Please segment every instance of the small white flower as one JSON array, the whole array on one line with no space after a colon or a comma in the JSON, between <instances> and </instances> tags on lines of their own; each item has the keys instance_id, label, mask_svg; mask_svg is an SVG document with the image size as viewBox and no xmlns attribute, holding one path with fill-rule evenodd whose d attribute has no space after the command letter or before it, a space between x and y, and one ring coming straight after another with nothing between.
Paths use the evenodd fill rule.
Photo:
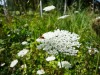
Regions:
<instances>
[{"instance_id":1,"label":"small white flower","mask_svg":"<svg viewBox=\"0 0 100 75\"><path fill-rule=\"evenodd\" d=\"M30 50L24 49L22 50L18 53L18 56L22 57L27 54L27 52Z\"/></svg>"},{"instance_id":2,"label":"small white flower","mask_svg":"<svg viewBox=\"0 0 100 75\"><path fill-rule=\"evenodd\" d=\"M96 49L98 48L94 48L88 47L88 53L91 55L97 53L98 53L100 52Z\"/></svg>"},{"instance_id":3,"label":"small white flower","mask_svg":"<svg viewBox=\"0 0 100 75\"><path fill-rule=\"evenodd\" d=\"M2 63L1 66L4 66L5 64L6 63Z\"/></svg>"},{"instance_id":4,"label":"small white flower","mask_svg":"<svg viewBox=\"0 0 100 75\"><path fill-rule=\"evenodd\" d=\"M27 68L26 64L22 64L24 65L21 65L21 68Z\"/></svg>"},{"instance_id":5,"label":"small white flower","mask_svg":"<svg viewBox=\"0 0 100 75\"><path fill-rule=\"evenodd\" d=\"M47 57L46 60L46 61L50 61L55 60L55 57L53 56L49 56L51 57Z\"/></svg>"},{"instance_id":6,"label":"small white flower","mask_svg":"<svg viewBox=\"0 0 100 75\"><path fill-rule=\"evenodd\" d=\"M22 45L27 45L29 43L25 41L24 42L23 40Z\"/></svg>"},{"instance_id":7,"label":"small white flower","mask_svg":"<svg viewBox=\"0 0 100 75\"><path fill-rule=\"evenodd\" d=\"M63 62L58 62L59 69L60 68L64 68L68 69L72 67L70 63L67 61L61 61Z\"/></svg>"},{"instance_id":8,"label":"small white flower","mask_svg":"<svg viewBox=\"0 0 100 75\"><path fill-rule=\"evenodd\" d=\"M58 18L59 19L64 19L70 16L71 15L65 15Z\"/></svg>"},{"instance_id":9,"label":"small white flower","mask_svg":"<svg viewBox=\"0 0 100 75\"><path fill-rule=\"evenodd\" d=\"M96 20L99 20L100 18L100 16L96 17Z\"/></svg>"},{"instance_id":10,"label":"small white flower","mask_svg":"<svg viewBox=\"0 0 100 75\"><path fill-rule=\"evenodd\" d=\"M43 9L45 11L50 11L56 8L54 7L56 6L50 5L52 6L48 6Z\"/></svg>"},{"instance_id":11,"label":"small white flower","mask_svg":"<svg viewBox=\"0 0 100 75\"><path fill-rule=\"evenodd\" d=\"M98 68L100 69L100 65Z\"/></svg>"},{"instance_id":12,"label":"small white flower","mask_svg":"<svg viewBox=\"0 0 100 75\"><path fill-rule=\"evenodd\" d=\"M16 60L13 60L10 65L10 67L14 67L18 62L17 58Z\"/></svg>"},{"instance_id":13,"label":"small white flower","mask_svg":"<svg viewBox=\"0 0 100 75\"><path fill-rule=\"evenodd\" d=\"M75 14L79 13L79 11L74 11Z\"/></svg>"},{"instance_id":14,"label":"small white flower","mask_svg":"<svg viewBox=\"0 0 100 75\"><path fill-rule=\"evenodd\" d=\"M24 27L27 27L28 25L29 24L25 24Z\"/></svg>"},{"instance_id":15,"label":"small white flower","mask_svg":"<svg viewBox=\"0 0 100 75\"><path fill-rule=\"evenodd\" d=\"M2 19L0 19L0 22L2 22Z\"/></svg>"},{"instance_id":16,"label":"small white flower","mask_svg":"<svg viewBox=\"0 0 100 75\"><path fill-rule=\"evenodd\" d=\"M44 70L40 69L42 70L38 70L37 73L38 74L40 75L45 73Z\"/></svg>"},{"instance_id":17,"label":"small white flower","mask_svg":"<svg viewBox=\"0 0 100 75\"><path fill-rule=\"evenodd\" d=\"M9 37L10 35L11 34L6 35Z\"/></svg>"},{"instance_id":18,"label":"small white flower","mask_svg":"<svg viewBox=\"0 0 100 75\"><path fill-rule=\"evenodd\" d=\"M41 42L45 41L41 38L36 39L37 42Z\"/></svg>"}]
</instances>

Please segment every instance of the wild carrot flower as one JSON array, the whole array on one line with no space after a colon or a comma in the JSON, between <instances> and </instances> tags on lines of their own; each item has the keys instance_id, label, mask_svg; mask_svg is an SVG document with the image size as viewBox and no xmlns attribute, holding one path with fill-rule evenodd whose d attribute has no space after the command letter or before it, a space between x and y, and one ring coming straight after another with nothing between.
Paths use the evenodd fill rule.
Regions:
<instances>
[{"instance_id":1,"label":"wild carrot flower","mask_svg":"<svg viewBox=\"0 0 100 75\"><path fill-rule=\"evenodd\" d=\"M16 60L13 60L10 65L10 67L14 67L18 62L17 58Z\"/></svg>"},{"instance_id":2,"label":"wild carrot flower","mask_svg":"<svg viewBox=\"0 0 100 75\"><path fill-rule=\"evenodd\" d=\"M44 70L40 69L42 70L38 70L37 73L38 74L40 75L45 73Z\"/></svg>"},{"instance_id":3,"label":"wild carrot flower","mask_svg":"<svg viewBox=\"0 0 100 75\"><path fill-rule=\"evenodd\" d=\"M100 16L99 16L95 18L97 19L96 20L100 19Z\"/></svg>"},{"instance_id":4,"label":"wild carrot flower","mask_svg":"<svg viewBox=\"0 0 100 75\"><path fill-rule=\"evenodd\" d=\"M78 11L74 11L75 14L78 14L80 12Z\"/></svg>"},{"instance_id":5,"label":"wild carrot flower","mask_svg":"<svg viewBox=\"0 0 100 75\"><path fill-rule=\"evenodd\" d=\"M97 48L94 48L88 47L88 52L91 56L92 55L99 52Z\"/></svg>"},{"instance_id":6,"label":"wild carrot flower","mask_svg":"<svg viewBox=\"0 0 100 75\"><path fill-rule=\"evenodd\" d=\"M29 43L27 41L23 41L22 44L23 45L27 45Z\"/></svg>"},{"instance_id":7,"label":"wild carrot flower","mask_svg":"<svg viewBox=\"0 0 100 75\"><path fill-rule=\"evenodd\" d=\"M28 49L25 49L21 50L18 54L18 56L22 57L28 53L26 52L30 51Z\"/></svg>"},{"instance_id":8,"label":"wild carrot flower","mask_svg":"<svg viewBox=\"0 0 100 75\"><path fill-rule=\"evenodd\" d=\"M7 37L8 35L8 37L12 35L8 34Z\"/></svg>"},{"instance_id":9,"label":"wild carrot flower","mask_svg":"<svg viewBox=\"0 0 100 75\"><path fill-rule=\"evenodd\" d=\"M65 15L63 16L57 18L59 19L64 19L70 16L71 15Z\"/></svg>"},{"instance_id":10,"label":"wild carrot flower","mask_svg":"<svg viewBox=\"0 0 100 75\"><path fill-rule=\"evenodd\" d=\"M58 55L60 53L67 55L77 55L78 50L74 49L77 47L78 49L80 47L80 43L78 42L79 38L80 38L78 34L72 33L68 31L64 30L60 30L58 29L53 32L48 32L43 34L42 37L44 38L39 38L35 41L40 42L40 45L37 46L38 49L42 49L47 52L49 53L47 54Z\"/></svg>"},{"instance_id":11,"label":"wild carrot flower","mask_svg":"<svg viewBox=\"0 0 100 75\"><path fill-rule=\"evenodd\" d=\"M100 65L98 68L100 69Z\"/></svg>"},{"instance_id":12,"label":"wild carrot flower","mask_svg":"<svg viewBox=\"0 0 100 75\"><path fill-rule=\"evenodd\" d=\"M55 57L53 56L49 56L51 57L47 57L46 60L46 61L50 61L55 60Z\"/></svg>"},{"instance_id":13,"label":"wild carrot flower","mask_svg":"<svg viewBox=\"0 0 100 75\"><path fill-rule=\"evenodd\" d=\"M0 66L4 66L5 64L6 63L2 63Z\"/></svg>"},{"instance_id":14,"label":"wild carrot flower","mask_svg":"<svg viewBox=\"0 0 100 75\"><path fill-rule=\"evenodd\" d=\"M58 62L59 69L60 68L64 68L68 69L72 67L70 63L67 61L60 61L62 62Z\"/></svg>"},{"instance_id":15,"label":"wild carrot flower","mask_svg":"<svg viewBox=\"0 0 100 75\"><path fill-rule=\"evenodd\" d=\"M22 64L24 65L21 65L21 68L27 68L26 64Z\"/></svg>"},{"instance_id":16,"label":"wild carrot flower","mask_svg":"<svg viewBox=\"0 0 100 75\"><path fill-rule=\"evenodd\" d=\"M48 6L43 9L45 11L50 11L56 8L54 7L56 6L50 5L52 6Z\"/></svg>"}]
</instances>

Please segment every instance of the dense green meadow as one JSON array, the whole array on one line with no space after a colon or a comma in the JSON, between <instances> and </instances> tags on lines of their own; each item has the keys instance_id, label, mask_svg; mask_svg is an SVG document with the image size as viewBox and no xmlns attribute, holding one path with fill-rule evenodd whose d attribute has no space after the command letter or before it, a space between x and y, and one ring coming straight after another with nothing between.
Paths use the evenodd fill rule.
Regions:
<instances>
[{"instance_id":1,"label":"dense green meadow","mask_svg":"<svg viewBox=\"0 0 100 75\"><path fill-rule=\"evenodd\" d=\"M0 69L0 75L38 75L37 71L39 70L43 70L44 71L44 75L100 75L100 37L96 35L95 31L93 30L91 25L92 25L94 19L99 16L99 14L95 14L91 11L88 10L90 9L86 9L76 12L72 10L68 10L67 13L69 16L63 19L56 19L61 16L63 15L58 11L57 10L53 10L49 12L43 12L43 16L41 17L40 18L40 13L36 12L33 13L35 14L28 15L30 14L24 15L13 15L9 23L4 17L0 18L1 21L2 19L2 26L0 26ZM80 39L79 40L80 44L81 44L79 48L77 48L78 52L76 56L64 55L60 56L59 54L57 55L53 55L55 56L55 60L49 61L46 60L47 56L52 56L42 49L39 50L37 47L40 43L35 40L40 37L40 38L44 39L42 36L44 33L52 31L51 32L58 29L61 30L65 30L70 32L73 33L73 32L79 35ZM63 67L59 67L57 63L62 61L68 61L71 65L69 66L72 66L67 68ZM29 51L23 56L22 57L18 56L18 54L22 49L26 49ZM13 60L17 60L18 62L15 66L11 67L11 63ZM89 50L91 51L92 49L92 52L89 52ZM94 51L96 50L97 52ZM24 41L24 45L23 43Z\"/></svg>"}]
</instances>

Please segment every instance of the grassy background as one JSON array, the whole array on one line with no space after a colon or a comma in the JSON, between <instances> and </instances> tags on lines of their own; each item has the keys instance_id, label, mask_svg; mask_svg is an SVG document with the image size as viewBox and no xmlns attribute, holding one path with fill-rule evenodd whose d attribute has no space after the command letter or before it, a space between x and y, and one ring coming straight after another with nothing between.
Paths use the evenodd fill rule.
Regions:
<instances>
[{"instance_id":1,"label":"grassy background","mask_svg":"<svg viewBox=\"0 0 100 75\"><path fill-rule=\"evenodd\" d=\"M0 75L6 75L4 74L11 75L36 75L37 70L41 69L45 69L43 70L47 73L44 75L99 75L100 69L98 68L100 65L100 52L97 54L93 55L89 55L87 47L91 47L96 48L100 51L100 39L93 30L91 26L94 18L98 16L98 15L88 11L88 9L84 9L86 10L79 11L79 13L75 14L73 10L70 10L66 13L71 16L64 19L62 19L58 20L57 18L62 15L58 12L54 10L50 12L45 12L44 11L42 19L39 14L40 13L35 12L34 15L29 15L13 16L13 17L10 23L7 22L4 17L0 19L4 20L3 21L3 25L4 26L0 27L0 63L4 63L3 62L6 64L2 67L0 65ZM60 57L56 56L56 60L51 62L47 62L45 59L48 55L47 53L41 50L37 50L36 46L37 46L38 42L37 44L36 39L42 35L44 33L49 31L53 31L56 29L67 30L71 32L75 32L75 33L79 34L80 38L81 47L79 48L79 52L77 56L76 57L70 56L65 56L65 57L61 59L64 60L68 61L72 64L72 68L70 69L59 69L57 65L58 60L59 62L59 58ZM30 49L29 50L28 54L21 58L17 56L17 53L21 50L23 49L24 48ZM10 64L14 59L18 59L19 61L17 65L13 68L9 68ZM29 44L25 46L24 46L20 44L24 41L27 41ZM26 64L27 66L27 68L22 69L21 66L22 64ZM11 36L8 36L9 35Z\"/></svg>"}]
</instances>

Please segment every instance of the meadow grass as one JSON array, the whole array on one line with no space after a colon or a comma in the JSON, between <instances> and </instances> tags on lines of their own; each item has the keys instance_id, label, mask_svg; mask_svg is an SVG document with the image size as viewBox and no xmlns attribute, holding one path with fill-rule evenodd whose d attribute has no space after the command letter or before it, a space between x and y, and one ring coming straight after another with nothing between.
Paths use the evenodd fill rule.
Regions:
<instances>
[{"instance_id":1,"label":"meadow grass","mask_svg":"<svg viewBox=\"0 0 100 75\"><path fill-rule=\"evenodd\" d=\"M43 17L40 17L39 13L36 12L33 16L25 16L27 15L19 16L14 16L9 25L4 19L3 22L4 26L0 29L2 29L0 40L0 64L5 63L5 65L4 66L0 66L0 75L10 74L11 75L36 75L37 70L42 69L46 72L45 73L44 75L99 75L99 73L100 69L97 67L100 67L100 52L98 53L93 55L89 55L87 47L97 48L100 51L100 39L92 29L91 25L93 20L97 15L85 9L86 10L79 11L79 13L74 13L74 11L68 11L67 14L70 15L70 16L64 19L56 19L61 16L63 15L54 10L50 12L45 12L43 13ZM80 37L80 40L81 46L79 49L78 55L76 56L63 56L62 59L63 60L69 61L72 65L72 68L68 69L60 68L57 66L57 62L61 60L60 59L59 56L56 56L56 60L49 62L46 61L46 57L50 56L45 51L36 49L38 44L40 44L36 42L36 39L40 37L43 34L47 32L57 30L55 29L66 30L67 30L73 33L73 32L77 33ZM23 49L27 48L29 51L24 57L18 57L17 53ZM14 59L18 59L19 61L17 65L15 67L11 68L10 69L10 64ZM24 45L24 47L21 43L24 41L28 41L28 45ZM21 64L22 65L25 64L27 65L27 68L21 68Z\"/></svg>"}]
</instances>

